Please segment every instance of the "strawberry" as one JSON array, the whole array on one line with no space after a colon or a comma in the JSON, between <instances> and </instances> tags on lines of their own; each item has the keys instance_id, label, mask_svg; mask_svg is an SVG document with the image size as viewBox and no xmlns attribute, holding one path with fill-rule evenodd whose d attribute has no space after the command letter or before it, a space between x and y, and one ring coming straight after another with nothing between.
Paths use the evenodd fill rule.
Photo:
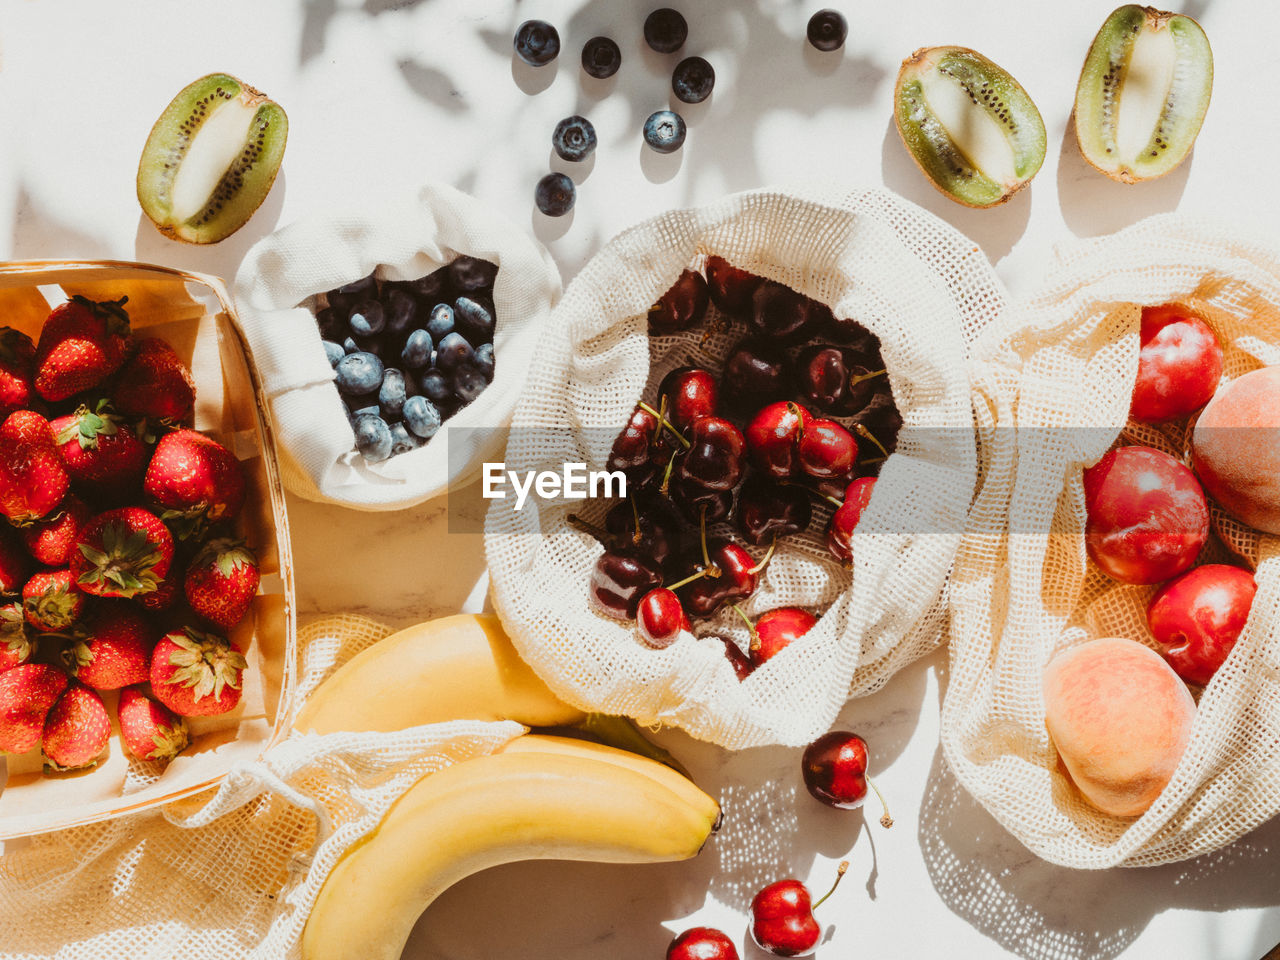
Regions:
<instances>
[{"instance_id":1,"label":"strawberry","mask_svg":"<svg viewBox=\"0 0 1280 960\"><path fill-rule=\"evenodd\" d=\"M70 568L59 570L38 572L28 580L22 591L24 613L28 623L41 632L60 633L71 627L84 614L85 596L75 585Z\"/></svg>"},{"instance_id":2,"label":"strawberry","mask_svg":"<svg viewBox=\"0 0 1280 960\"><path fill-rule=\"evenodd\" d=\"M124 507L102 513L92 518L81 531L70 568L80 589L91 594L108 597L132 597L156 591L168 572L174 556L174 541L169 531L158 517L141 507Z\"/></svg>"},{"instance_id":3,"label":"strawberry","mask_svg":"<svg viewBox=\"0 0 1280 960\"><path fill-rule=\"evenodd\" d=\"M133 684L146 682L149 676L151 653L157 640L157 634L145 616L136 607L124 601L102 601L87 627L64 652L63 656L73 674L83 683L99 691L118 689Z\"/></svg>"},{"instance_id":4,"label":"strawberry","mask_svg":"<svg viewBox=\"0 0 1280 960\"><path fill-rule=\"evenodd\" d=\"M137 600L149 611L161 611L170 609L179 597L183 580L183 573L175 559L168 572L159 582L155 590L138 596Z\"/></svg>"},{"instance_id":5,"label":"strawberry","mask_svg":"<svg viewBox=\"0 0 1280 960\"><path fill-rule=\"evenodd\" d=\"M10 594L17 593L30 574L31 560L14 532L6 526L0 526L0 594Z\"/></svg>"},{"instance_id":6,"label":"strawberry","mask_svg":"<svg viewBox=\"0 0 1280 960\"><path fill-rule=\"evenodd\" d=\"M39 744L47 714L69 684L64 673L50 665L41 663L27 663L0 673L0 752L24 753Z\"/></svg>"},{"instance_id":7,"label":"strawberry","mask_svg":"<svg viewBox=\"0 0 1280 960\"><path fill-rule=\"evenodd\" d=\"M29 661L34 651L34 645L27 635L22 605L15 601L0 606L0 673Z\"/></svg>"},{"instance_id":8,"label":"strawberry","mask_svg":"<svg viewBox=\"0 0 1280 960\"><path fill-rule=\"evenodd\" d=\"M195 383L190 371L169 344L163 340L151 337L134 340L134 352L121 369L112 395L118 409L127 415L176 423L189 422L195 401Z\"/></svg>"},{"instance_id":9,"label":"strawberry","mask_svg":"<svg viewBox=\"0 0 1280 960\"><path fill-rule=\"evenodd\" d=\"M80 683L72 682L49 711L45 720L41 743L46 772L57 772L94 766L107 746L111 730L108 712L100 696L94 691Z\"/></svg>"},{"instance_id":10,"label":"strawberry","mask_svg":"<svg viewBox=\"0 0 1280 960\"><path fill-rule=\"evenodd\" d=\"M0 426L0 512L16 523L24 523L44 517L61 502L69 484L69 479L55 443L53 432L48 422L34 411L21 410L9 415Z\"/></svg>"},{"instance_id":11,"label":"strawberry","mask_svg":"<svg viewBox=\"0 0 1280 960\"><path fill-rule=\"evenodd\" d=\"M186 721L133 686L121 690L118 708L118 717L123 740L130 753L141 760L170 760L189 745L189 737Z\"/></svg>"},{"instance_id":12,"label":"strawberry","mask_svg":"<svg viewBox=\"0 0 1280 960\"><path fill-rule=\"evenodd\" d=\"M246 614L258 589L260 578L256 555L242 541L225 538L209 540L192 560L184 580L184 591L188 602L194 612L224 630L230 631Z\"/></svg>"},{"instance_id":13,"label":"strawberry","mask_svg":"<svg viewBox=\"0 0 1280 960\"><path fill-rule=\"evenodd\" d=\"M100 400L93 410L83 404L73 413L53 420L50 425L67 471L73 483L96 496L118 499L126 496L135 503L140 497L137 493L147 462L147 449L131 428L112 409L108 401Z\"/></svg>"},{"instance_id":14,"label":"strawberry","mask_svg":"<svg viewBox=\"0 0 1280 960\"><path fill-rule=\"evenodd\" d=\"M28 407L34 396L32 379L35 348L29 336L9 327L2 327L0 331L0 416L6 416L14 411Z\"/></svg>"},{"instance_id":15,"label":"strawberry","mask_svg":"<svg viewBox=\"0 0 1280 960\"><path fill-rule=\"evenodd\" d=\"M79 498L69 494L55 512L44 519L22 528L20 532L29 554L39 563L53 567L67 567L76 549L79 533L91 516L89 508Z\"/></svg>"},{"instance_id":16,"label":"strawberry","mask_svg":"<svg viewBox=\"0 0 1280 960\"><path fill-rule=\"evenodd\" d=\"M239 647L219 635L203 633L190 627L182 627L163 636L152 653L150 679L154 694L165 706L182 716L201 716L222 714L234 708L241 698L241 677L247 663Z\"/></svg>"},{"instance_id":17,"label":"strawberry","mask_svg":"<svg viewBox=\"0 0 1280 960\"><path fill-rule=\"evenodd\" d=\"M144 476L144 491L148 498L164 510L163 517L200 517L213 521L234 517L241 509L245 496L245 481L240 463L230 451L212 439L194 430L182 429L166 435L160 439Z\"/></svg>"},{"instance_id":18,"label":"strawberry","mask_svg":"<svg viewBox=\"0 0 1280 960\"><path fill-rule=\"evenodd\" d=\"M73 296L70 301L59 306L50 313L41 331L35 354L35 389L47 401L62 400L99 384L123 364L130 330L128 316L123 307L128 297L116 301L96 302L81 296Z\"/></svg>"}]
</instances>

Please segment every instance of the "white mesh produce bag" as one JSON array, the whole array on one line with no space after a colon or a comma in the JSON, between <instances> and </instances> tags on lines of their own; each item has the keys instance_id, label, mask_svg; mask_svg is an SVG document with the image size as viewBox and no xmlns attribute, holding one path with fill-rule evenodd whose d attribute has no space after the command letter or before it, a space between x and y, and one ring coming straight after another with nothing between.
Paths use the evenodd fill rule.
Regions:
<instances>
[{"instance_id":1,"label":"white mesh produce bag","mask_svg":"<svg viewBox=\"0 0 1280 960\"><path fill-rule=\"evenodd\" d=\"M633 624L601 616L588 605L589 575L603 547L565 522L571 511L598 518L606 505L567 500L530 501L516 512L510 499L492 502L485 525L494 606L519 651L558 695L584 709L631 715L642 723L676 725L696 736L734 749L769 743L802 744L826 730L847 698L875 690L900 667L936 647L945 614L944 589L975 485L975 457L965 347L1003 307L1003 296L984 255L970 241L925 212L883 191L846 193L808 189L796 192L759 191L736 195L702 208L667 213L622 233L595 256L568 288L540 345L511 433L505 467L518 471L577 461L601 470L616 436L642 395L652 397L664 373L691 360L717 371L730 343L743 334L707 326L650 340L646 312L683 271L713 254L814 297L877 333L904 425L854 540L852 577L828 555L822 537L829 508L817 509L807 535L784 538L745 608L752 616L784 604L828 609L814 629L739 683L718 642L685 634L664 651L643 647ZM745 628L729 610L695 628L745 638Z\"/></svg>"},{"instance_id":2,"label":"white mesh produce bag","mask_svg":"<svg viewBox=\"0 0 1280 960\"><path fill-rule=\"evenodd\" d=\"M540 332L560 291L559 275L545 250L522 229L487 206L446 185L427 185L400 200L345 214L310 215L261 240L249 251L239 271L234 292L240 322L257 367L275 427L283 481L292 492L305 498L369 510L399 509L423 501L475 479L483 461L500 459L502 436L520 394ZM315 296L378 271L379 279L406 280L419 278L465 253L498 264L495 286L495 378L477 399L459 411L422 447L377 463L368 463L354 450L354 440L314 318Z\"/></svg>"},{"instance_id":3,"label":"white mesh produce bag","mask_svg":"<svg viewBox=\"0 0 1280 960\"><path fill-rule=\"evenodd\" d=\"M1280 259L1272 249L1228 229L1161 215L1109 237L1074 244L1061 250L1041 293L984 344L973 376L980 441L980 489L951 582L950 678L941 716L943 753L966 789L1030 850L1053 863L1082 868L1159 864L1204 854L1236 839L1280 811L1280 555L1277 538L1246 529L1213 508L1213 529L1229 548L1255 565L1258 589L1248 626L1202 696L1190 743L1172 781L1150 809L1138 818L1111 817L1089 806L1062 772L1046 727L1040 675L1056 651L1094 637L1123 636L1157 647L1146 626L1145 608L1156 587L1118 585L1088 563L1083 538L1085 515L1082 473L1116 441L1154 445L1185 461L1186 426L1125 425L1137 369L1140 305L1184 302L1213 327L1224 347L1224 383L1260 366L1280 363ZM1229 554L1211 541L1205 560L1222 562Z\"/></svg>"},{"instance_id":4,"label":"white mesh produce bag","mask_svg":"<svg viewBox=\"0 0 1280 960\"><path fill-rule=\"evenodd\" d=\"M294 736L266 752L259 762L240 766L217 788L154 811L8 842L0 859L0 955L8 960L296 960L304 926L326 877L345 851L376 827L393 802L420 778L451 764L495 751L526 729L517 723L456 721L393 732ZM340 616L312 623L300 631L299 707L317 686L356 653L394 631L362 617Z\"/></svg>"}]
</instances>

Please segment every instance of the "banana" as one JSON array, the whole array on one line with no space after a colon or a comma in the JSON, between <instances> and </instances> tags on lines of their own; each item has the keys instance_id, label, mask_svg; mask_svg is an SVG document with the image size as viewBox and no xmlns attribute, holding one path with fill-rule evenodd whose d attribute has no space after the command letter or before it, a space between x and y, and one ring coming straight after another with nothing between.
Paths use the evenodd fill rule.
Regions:
<instances>
[{"instance_id":1,"label":"banana","mask_svg":"<svg viewBox=\"0 0 1280 960\"><path fill-rule=\"evenodd\" d=\"M395 633L361 652L320 685L299 714L293 727L300 732L324 734L341 731L395 731L419 725L460 719L483 720L513 720L529 726L573 726L583 721L587 715L557 698L518 655L495 616L462 614L425 622Z\"/></svg>"},{"instance_id":2,"label":"banana","mask_svg":"<svg viewBox=\"0 0 1280 960\"><path fill-rule=\"evenodd\" d=\"M530 734L513 740L502 752L458 763L422 778L394 803L376 830L344 854L323 885L302 936L302 960L397 960L421 911L452 884L487 867L527 859L560 859L602 862L658 862L694 857L719 822L719 805L689 781L658 762L599 744Z\"/></svg>"}]
</instances>

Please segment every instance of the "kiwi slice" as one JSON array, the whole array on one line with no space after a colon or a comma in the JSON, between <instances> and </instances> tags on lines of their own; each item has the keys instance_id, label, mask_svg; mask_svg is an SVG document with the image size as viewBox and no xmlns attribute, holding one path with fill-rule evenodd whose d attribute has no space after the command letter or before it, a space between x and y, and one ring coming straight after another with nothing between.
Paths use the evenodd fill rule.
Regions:
<instances>
[{"instance_id":1,"label":"kiwi slice","mask_svg":"<svg viewBox=\"0 0 1280 960\"><path fill-rule=\"evenodd\" d=\"M1104 23L1093 42L1082 69L1075 100L1075 130L1081 153L1090 164L1117 181L1131 183L1163 176L1184 160L1199 133L1210 99L1213 74L1212 53L1205 33L1194 19L1137 5L1125 5L1115 10Z\"/></svg>"},{"instance_id":2,"label":"kiwi slice","mask_svg":"<svg viewBox=\"0 0 1280 960\"><path fill-rule=\"evenodd\" d=\"M279 168L285 147L288 125L284 110L264 94L226 74L211 74L191 83L176 96L153 126L142 154L137 177L137 196L144 212L167 237L193 243L216 243L244 225L268 194Z\"/></svg>"},{"instance_id":3,"label":"kiwi slice","mask_svg":"<svg viewBox=\"0 0 1280 960\"><path fill-rule=\"evenodd\" d=\"M1046 134L1041 115L1026 91L1009 73L979 53L964 47L943 46L919 49L903 62L895 84L896 126L911 157L939 190L958 202L973 207L987 207L1003 203L1026 184L1042 166L1046 150Z\"/></svg>"}]
</instances>

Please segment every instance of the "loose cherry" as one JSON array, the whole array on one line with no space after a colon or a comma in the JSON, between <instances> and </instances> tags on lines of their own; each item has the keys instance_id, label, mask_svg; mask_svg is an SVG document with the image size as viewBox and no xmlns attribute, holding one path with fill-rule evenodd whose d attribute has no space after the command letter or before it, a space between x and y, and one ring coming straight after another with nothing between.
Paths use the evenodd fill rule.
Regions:
<instances>
[{"instance_id":1,"label":"loose cherry","mask_svg":"<svg viewBox=\"0 0 1280 960\"><path fill-rule=\"evenodd\" d=\"M895 823L889 813L882 794L866 773L868 764L868 752L866 742L855 733L840 731L831 731L817 739L806 748L802 757L802 776L807 789L814 798L827 805L840 809L854 809L863 805L867 794L868 784L876 793L884 809L880 823L887 828Z\"/></svg>"},{"instance_id":2,"label":"loose cherry","mask_svg":"<svg viewBox=\"0 0 1280 960\"><path fill-rule=\"evenodd\" d=\"M589 595L594 605L601 613L619 619L634 619L641 599L646 592L662 583L662 576L656 564L632 553L607 549L597 560L591 575Z\"/></svg>"},{"instance_id":3,"label":"loose cherry","mask_svg":"<svg viewBox=\"0 0 1280 960\"><path fill-rule=\"evenodd\" d=\"M780 343L794 343L803 339L823 323L830 314L829 308L777 282L765 280L756 289L752 298L752 309L748 322L753 332Z\"/></svg>"},{"instance_id":4,"label":"loose cherry","mask_svg":"<svg viewBox=\"0 0 1280 960\"><path fill-rule=\"evenodd\" d=\"M780 537L802 532L808 527L812 517L812 507L809 496L804 489L791 485L773 483L753 473L744 483L738 498L736 518L739 531L748 543L758 546L771 542Z\"/></svg>"},{"instance_id":5,"label":"loose cherry","mask_svg":"<svg viewBox=\"0 0 1280 960\"><path fill-rule=\"evenodd\" d=\"M656 649L662 649L674 642L682 629L692 632L692 626L674 590L683 584L676 583L670 587L660 587L649 591L641 598L637 610L637 623L642 637L647 645ZM701 571L691 579L704 575Z\"/></svg>"},{"instance_id":6,"label":"loose cherry","mask_svg":"<svg viewBox=\"0 0 1280 960\"><path fill-rule=\"evenodd\" d=\"M807 956L813 952L822 934L813 913L836 889L848 868L848 861L842 861L838 868L836 880L829 891L815 903L811 903L810 893L804 884L795 879L786 879L770 884L759 891L753 899L751 906L751 936L759 947L777 956L790 957Z\"/></svg>"},{"instance_id":7,"label":"loose cherry","mask_svg":"<svg viewBox=\"0 0 1280 960\"><path fill-rule=\"evenodd\" d=\"M827 526L826 539L829 550L835 558L848 565L852 559L852 536L871 497L876 480L868 477L855 480L848 486L843 503L834 512Z\"/></svg>"},{"instance_id":8,"label":"loose cherry","mask_svg":"<svg viewBox=\"0 0 1280 960\"><path fill-rule=\"evenodd\" d=\"M796 444L811 418L807 409L797 403L786 401L769 404L761 409L747 426L745 437L752 460L764 475L776 480L791 479L798 471Z\"/></svg>"},{"instance_id":9,"label":"loose cherry","mask_svg":"<svg viewBox=\"0 0 1280 960\"><path fill-rule=\"evenodd\" d=\"M755 291L763 281L761 277L731 265L727 260L714 255L707 258L706 275L709 297L719 310L744 320L752 312L752 299Z\"/></svg>"},{"instance_id":10,"label":"loose cherry","mask_svg":"<svg viewBox=\"0 0 1280 960\"><path fill-rule=\"evenodd\" d=\"M856 466L858 451L857 441L843 426L832 420L814 418L806 424L796 446L796 454L801 469L810 476L821 479L829 479L846 475Z\"/></svg>"},{"instance_id":11,"label":"loose cherry","mask_svg":"<svg viewBox=\"0 0 1280 960\"><path fill-rule=\"evenodd\" d=\"M739 960L739 954L734 944L727 935L717 929L706 927L696 927L685 931L673 939L667 950L666 960Z\"/></svg>"},{"instance_id":12,"label":"loose cherry","mask_svg":"<svg viewBox=\"0 0 1280 960\"><path fill-rule=\"evenodd\" d=\"M791 378L786 354L780 346L758 337L749 337L739 342L732 348L725 361L721 379L723 400L729 408L744 414L754 411L762 405L786 398L791 392Z\"/></svg>"},{"instance_id":13,"label":"loose cherry","mask_svg":"<svg viewBox=\"0 0 1280 960\"><path fill-rule=\"evenodd\" d=\"M650 308L648 316L651 333L666 334L688 329L701 321L705 315L708 302L707 284L699 273L685 269L669 290Z\"/></svg>"},{"instance_id":14,"label":"loose cherry","mask_svg":"<svg viewBox=\"0 0 1280 960\"><path fill-rule=\"evenodd\" d=\"M717 411L719 389L711 372L703 368L684 366L672 370L664 377L659 386L659 397L666 401L669 420L677 430L683 430L699 418L714 416Z\"/></svg>"},{"instance_id":15,"label":"loose cherry","mask_svg":"<svg viewBox=\"0 0 1280 960\"><path fill-rule=\"evenodd\" d=\"M760 666L794 641L808 632L818 622L818 618L808 611L797 607L783 607L768 611L760 616L752 626L749 654L753 666Z\"/></svg>"},{"instance_id":16,"label":"loose cherry","mask_svg":"<svg viewBox=\"0 0 1280 960\"><path fill-rule=\"evenodd\" d=\"M704 416L695 420L689 428L690 448L680 460L676 473L683 484L693 484L712 491L729 491L737 485L743 474L746 443L741 431L729 421L713 416Z\"/></svg>"}]
</instances>

